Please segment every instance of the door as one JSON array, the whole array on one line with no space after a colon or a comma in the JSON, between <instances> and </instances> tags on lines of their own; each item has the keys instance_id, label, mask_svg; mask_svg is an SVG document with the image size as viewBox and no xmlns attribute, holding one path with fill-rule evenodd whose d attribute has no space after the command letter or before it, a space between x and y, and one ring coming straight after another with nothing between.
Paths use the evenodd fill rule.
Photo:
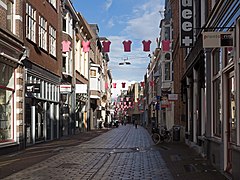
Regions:
<instances>
[{"instance_id":1,"label":"door","mask_svg":"<svg viewBox=\"0 0 240 180\"><path fill-rule=\"evenodd\" d=\"M236 143L236 115L235 110L236 108L235 103L236 105L235 98L235 84L234 73L232 72L230 73L229 74L228 79L227 98L228 111L227 116L227 126L226 124L227 130L226 128L227 136L227 167L226 171L231 174L232 174L232 144Z\"/></svg>"}]
</instances>

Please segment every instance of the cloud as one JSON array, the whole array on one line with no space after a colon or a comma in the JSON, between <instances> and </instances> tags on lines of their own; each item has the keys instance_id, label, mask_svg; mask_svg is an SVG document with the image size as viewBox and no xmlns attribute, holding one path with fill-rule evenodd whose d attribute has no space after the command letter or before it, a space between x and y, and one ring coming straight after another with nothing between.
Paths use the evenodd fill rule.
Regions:
<instances>
[{"instance_id":1,"label":"cloud","mask_svg":"<svg viewBox=\"0 0 240 180\"><path fill-rule=\"evenodd\" d=\"M111 6L112 4L112 0L106 0L104 5L104 9L107 11Z\"/></svg>"},{"instance_id":2,"label":"cloud","mask_svg":"<svg viewBox=\"0 0 240 180\"><path fill-rule=\"evenodd\" d=\"M128 36L138 39L144 38L146 39L155 40L159 35L159 26L161 18L159 11L163 9L164 7L160 2L162 1L158 0L158 2L155 1L157 0L151 0L140 6L136 6L133 10L133 17L127 22L127 26L126 27L123 31L124 34L128 34Z\"/></svg>"},{"instance_id":3,"label":"cloud","mask_svg":"<svg viewBox=\"0 0 240 180\"><path fill-rule=\"evenodd\" d=\"M113 18L112 18L108 20L107 25L110 29L111 28L115 25Z\"/></svg>"}]
</instances>

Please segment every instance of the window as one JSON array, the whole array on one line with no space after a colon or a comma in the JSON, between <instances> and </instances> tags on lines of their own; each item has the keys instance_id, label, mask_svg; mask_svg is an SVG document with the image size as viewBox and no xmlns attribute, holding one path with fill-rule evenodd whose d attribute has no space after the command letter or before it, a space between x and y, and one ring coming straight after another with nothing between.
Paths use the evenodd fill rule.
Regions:
<instances>
[{"instance_id":1,"label":"window","mask_svg":"<svg viewBox=\"0 0 240 180\"><path fill-rule=\"evenodd\" d=\"M56 0L49 0L49 2L56 10Z\"/></svg>"},{"instance_id":2,"label":"window","mask_svg":"<svg viewBox=\"0 0 240 180\"><path fill-rule=\"evenodd\" d=\"M62 72L69 75L72 75L72 51L68 51L70 52L63 53L62 56L62 62L63 60L62 65L63 65L62 68Z\"/></svg>"},{"instance_id":3,"label":"window","mask_svg":"<svg viewBox=\"0 0 240 180\"><path fill-rule=\"evenodd\" d=\"M221 83L220 78L219 78L214 81L213 82L213 109L213 134L216 136L221 137L222 133L222 111L221 100L222 102L221 95Z\"/></svg>"},{"instance_id":4,"label":"window","mask_svg":"<svg viewBox=\"0 0 240 180\"><path fill-rule=\"evenodd\" d=\"M68 11L65 16L64 16L62 20L63 22L63 28L62 26L63 32L65 32L71 36L72 38L73 32L73 20L70 13Z\"/></svg>"},{"instance_id":5,"label":"window","mask_svg":"<svg viewBox=\"0 0 240 180\"><path fill-rule=\"evenodd\" d=\"M165 60L170 60L170 53L166 53L165 56Z\"/></svg>"},{"instance_id":6,"label":"window","mask_svg":"<svg viewBox=\"0 0 240 180\"><path fill-rule=\"evenodd\" d=\"M14 70L12 67L2 63L0 63L0 110L0 143L2 142L11 141L13 138L13 118L12 114L13 110L13 106L14 78Z\"/></svg>"},{"instance_id":7,"label":"window","mask_svg":"<svg viewBox=\"0 0 240 180\"><path fill-rule=\"evenodd\" d=\"M39 19L39 46L45 50L47 50L47 22L44 18L40 16Z\"/></svg>"},{"instance_id":8,"label":"window","mask_svg":"<svg viewBox=\"0 0 240 180\"><path fill-rule=\"evenodd\" d=\"M233 61L234 55L234 49L231 47L227 47L229 48L225 48L225 65L227 65Z\"/></svg>"},{"instance_id":9,"label":"window","mask_svg":"<svg viewBox=\"0 0 240 180\"><path fill-rule=\"evenodd\" d=\"M67 30L67 25L66 27L67 23L65 18L62 19L63 23L63 27L62 28L65 33Z\"/></svg>"},{"instance_id":10,"label":"window","mask_svg":"<svg viewBox=\"0 0 240 180\"><path fill-rule=\"evenodd\" d=\"M49 26L49 53L55 57L56 57L56 30L51 26Z\"/></svg>"},{"instance_id":11,"label":"window","mask_svg":"<svg viewBox=\"0 0 240 180\"><path fill-rule=\"evenodd\" d=\"M213 52L213 75L217 75L222 67L222 56L221 58L222 50L220 48L216 48Z\"/></svg>"},{"instance_id":12,"label":"window","mask_svg":"<svg viewBox=\"0 0 240 180\"><path fill-rule=\"evenodd\" d=\"M165 27L165 40L170 40L170 27Z\"/></svg>"},{"instance_id":13,"label":"window","mask_svg":"<svg viewBox=\"0 0 240 180\"><path fill-rule=\"evenodd\" d=\"M34 42L36 42L36 36L35 38L36 34L36 13L35 9L31 8L33 7L27 3L26 6L26 37L30 40Z\"/></svg>"},{"instance_id":14,"label":"window","mask_svg":"<svg viewBox=\"0 0 240 180\"><path fill-rule=\"evenodd\" d=\"M222 61L222 49L219 48L215 48L212 54L213 72L212 88L213 90L213 134L214 136L221 137L222 135L222 109L221 86L221 77Z\"/></svg>"},{"instance_id":15,"label":"window","mask_svg":"<svg viewBox=\"0 0 240 180\"><path fill-rule=\"evenodd\" d=\"M166 62L165 65L165 80L171 80L171 75L170 74L171 70L170 66L171 68L171 62Z\"/></svg>"},{"instance_id":16,"label":"window","mask_svg":"<svg viewBox=\"0 0 240 180\"><path fill-rule=\"evenodd\" d=\"M91 70L90 73L90 77L96 77L96 70Z\"/></svg>"},{"instance_id":17,"label":"window","mask_svg":"<svg viewBox=\"0 0 240 180\"><path fill-rule=\"evenodd\" d=\"M7 29L12 32L13 32L13 2L8 0L7 3Z\"/></svg>"}]
</instances>

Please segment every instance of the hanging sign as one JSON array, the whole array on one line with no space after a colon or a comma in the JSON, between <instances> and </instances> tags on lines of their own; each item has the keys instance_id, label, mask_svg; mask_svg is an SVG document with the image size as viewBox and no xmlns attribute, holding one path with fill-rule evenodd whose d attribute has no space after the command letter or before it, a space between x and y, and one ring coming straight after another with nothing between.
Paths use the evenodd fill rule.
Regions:
<instances>
[{"instance_id":1,"label":"hanging sign","mask_svg":"<svg viewBox=\"0 0 240 180\"><path fill-rule=\"evenodd\" d=\"M180 22L180 47L186 48L188 47L192 47L193 45L193 25L193 0L180 0L179 12Z\"/></svg>"},{"instance_id":2,"label":"hanging sign","mask_svg":"<svg viewBox=\"0 0 240 180\"><path fill-rule=\"evenodd\" d=\"M171 101L177 101L178 99L178 94L168 94L168 100Z\"/></svg>"},{"instance_id":3,"label":"hanging sign","mask_svg":"<svg viewBox=\"0 0 240 180\"><path fill-rule=\"evenodd\" d=\"M30 83L32 84L26 84L26 92L29 93L40 93L40 84L36 84Z\"/></svg>"},{"instance_id":4,"label":"hanging sign","mask_svg":"<svg viewBox=\"0 0 240 180\"><path fill-rule=\"evenodd\" d=\"M71 93L72 89L71 91L71 85L65 84L67 85L60 85L60 93L64 94L67 93Z\"/></svg>"},{"instance_id":5,"label":"hanging sign","mask_svg":"<svg viewBox=\"0 0 240 180\"><path fill-rule=\"evenodd\" d=\"M232 47L233 45L233 32L204 32L202 33L203 37L203 48L209 48L226 47Z\"/></svg>"}]
</instances>

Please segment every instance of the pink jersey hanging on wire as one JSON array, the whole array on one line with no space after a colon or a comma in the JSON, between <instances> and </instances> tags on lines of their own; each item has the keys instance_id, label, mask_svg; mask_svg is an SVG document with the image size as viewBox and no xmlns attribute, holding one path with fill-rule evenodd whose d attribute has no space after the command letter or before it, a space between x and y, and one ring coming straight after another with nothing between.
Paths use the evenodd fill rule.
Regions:
<instances>
[{"instance_id":1,"label":"pink jersey hanging on wire","mask_svg":"<svg viewBox=\"0 0 240 180\"><path fill-rule=\"evenodd\" d=\"M111 42L107 40L108 41L103 41L102 43L103 47L103 51L106 52L110 52L110 48Z\"/></svg>"},{"instance_id":2,"label":"pink jersey hanging on wire","mask_svg":"<svg viewBox=\"0 0 240 180\"><path fill-rule=\"evenodd\" d=\"M131 51L131 47L132 41L128 40L126 40L122 42L124 46L124 52L130 52Z\"/></svg>"},{"instance_id":3,"label":"pink jersey hanging on wire","mask_svg":"<svg viewBox=\"0 0 240 180\"><path fill-rule=\"evenodd\" d=\"M125 88L125 84L127 83L123 82L122 83L122 88Z\"/></svg>"},{"instance_id":4,"label":"pink jersey hanging on wire","mask_svg":"<svg viewBox=\"0 0 240 180\"><path fill-rule=\"evenodd\" d=\"M150 51L150 47L151 41L149 40L147 41L145 40L142 41L143 47L143 51L147 51L145 52Z\"/></svg>"},{"instance_id":5,"label":"pink jersey hanging on wire","mask_svg":"<svg viewBox=\"0 0 240 180\"><path fill-rule=\"evenodd\" d=\"M70 41L63 40L65 41L62 41L62 52L69 52L71 43Z\"/></svg>"},{"instance_id":6,"label":"pink jersey hanging on wire","mask_svg":"<svg viewBox=\"0 0 240 180\"><path fill-rule=\"evenodd\" d=\"M84 52L89 52L90 48L90 41L82 41L83 51Z\"/></svg>"},{"instance_id":7,"label":"pink jersey hanging on wire","mask_svg":"<svg viewBox=\"0 0 240 180\"><path fill-rule=\"evenodd\" d=\"M165 52L170 50L170 40L162 40L162 50Z\"/></svg>"}]
</instances>

